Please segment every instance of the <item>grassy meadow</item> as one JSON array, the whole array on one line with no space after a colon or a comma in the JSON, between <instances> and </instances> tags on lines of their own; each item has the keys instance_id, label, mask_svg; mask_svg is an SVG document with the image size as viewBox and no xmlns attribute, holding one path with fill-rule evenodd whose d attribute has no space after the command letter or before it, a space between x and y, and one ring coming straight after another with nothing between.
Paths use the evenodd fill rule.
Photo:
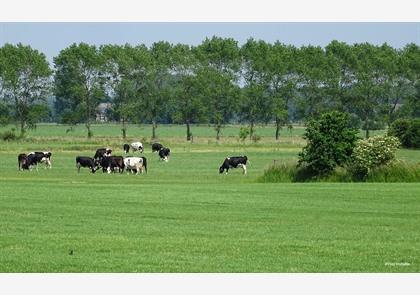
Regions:
<instances>
[{"instance_id":1,"label":"grassy meadow","mask_svg":"<svg viewBox=\"0 0 420 295\"><path fill-rule=\"evenodd\" d=\"M91 173L86 169L77 174L74 158L79 155L93 156L96 148L110 146L116 155L122 155L122 143L120 125L97 125L93 127L94 138L88 140L83 125L67 133L68 126L46 124L29 131L27 139L16 142L2 142L0 146L0 272L420 272L420 183L258 183L257 179L273 161L294 161L305 142L302 138L303 128L284 129L279 143L274 140L274 127L258 127L257 132L263 138L257 143L238 141L239 126L228 126L223 130L221 142L216 143L214 130L208 126L193 126L194 143L185 142L185 126L160 126L157 130L159 141L171 148L172 155L168 163L159 162L157 154L151 154L150 141L151 127L146 125L129 127L126 142L141 140L145 143L145 155L148 160L148 175L139 175ZM17 171L17 153L48 149L52 151L52 169L48 170L40 166L39 171ZM219 175L218 168L226 156L246 154L250 160L247 175L242 175L242 170L234 169L227 175ZM398 150L397 158L412 162L420 162L420 150Z\"/></svg>"}]
</instances>

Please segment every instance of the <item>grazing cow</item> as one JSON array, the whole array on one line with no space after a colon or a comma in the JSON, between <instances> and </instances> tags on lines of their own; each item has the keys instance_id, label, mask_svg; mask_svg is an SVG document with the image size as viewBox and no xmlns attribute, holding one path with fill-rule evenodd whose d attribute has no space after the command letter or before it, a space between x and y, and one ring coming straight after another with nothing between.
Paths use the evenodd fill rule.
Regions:
<instances>
[{"instance_id":1,"label":"grazing cow","mask_svg":"<svg viewBox=\"0 0 420 295\"><path fill-rule=\"evenodd\" d=\"M247 172L247 166L246 168L247 160L248 160L247 156L238 156L234 157L226 157L223 163L220 167L219 169L219 173L223 173L226 169L226 175L228 172L229 168L236 168L241 167L243 170L243 174L246 174Z\"/></svg>"},{"instance_id":2,"label":"grazing cow","mask_svg":"<svg viewBox=\"0 0 420 295\"><path fill-rule=\"evenodd\" d=\"M130 147L130 145L129 144L125 144L124 143L123 148L125 154L129 153Z\"/></svg>"},{"instance_id":3,"label":"grazing cow","mask_svg":"<svg viewBox=\"0 0 420 295\"><path fill-rule=\"evenodd\" d=\"M23 153L22 153L18 155L18 170L20 171L22 170L24 165L25 165L27 159L27 155Z\"/></svg>"},{"instance_id":4,"label":"grazing cow","mask_svg":"<svg viewBox=\"0 0 420 295\"><path fill-rule=\"evenodd\" d=\"M168 161L170 153L170 149L164 147L159 150L159 154L160 160L162 160L166 162Z\"/></svg>"},{"instance_id":5,"label":"grazing cow","mask_svg":"<svg viewBox=\"0 0 420 295\"><path fill-rule=\"evenodd\" d=\"M124 160L122 156L110 156L106 157L103 157L100 163L102 168L102 169L103 172L107 171L109 173L118 171L118 172L122 173L124 170Z\"/></svg>"},{"instance_id":6,"label":"grazing cow","mask_svg":"<svg viewBox=\"0 0 420 295\"><path fill-rule=\"evenodd\" d=\"M152 146L152 152L156 152L160 151L163 147L163 145L159 143L153 143Z\"/></svg>"},{"instance_id":7,"label":"grazing cow","mask_svg":"<svg viewBox=\"0 0 420 295\"><path fill-rule=\"evenodd\" d=\"M124 165L127 170L132 172L136 171L136 176L139 172L142 173L145 171L147 174L147 159L144 157L128 157L124 158Z\"/></svg>"},{"instance_id":8,"label":"grazing cow","mask_svg":"<svg viewBox=\"0 0 420 295\"><path fill-rule=\"evenodd\" d=\"M143 144L140 142L133 142L132 144L131 142L131 147L135 153L135 151L140 151L142 154L144 150L143 148Z\"/></svg>"},{"instance_id":9,"label":"grazing cow","mask_svg":"<svg viewBox=\"0 0 420 295\"><path fill-rule=\"evenodd\" d=\"M22 166L23 169L31 170L32 166L36 166L37 171L38 169L38 163L43 163L47 164L45 168L51 168L51 159L52 153L50 152L32 152L28 154L25 162Z\"/></svg>"},{"instance_id":10,"label":"grazing cow","mask_svg":"<svg viewBox=\"0 0 420 295\"><path fill-rule=\"evenodd\" d=\"M76 167L77 167L79 174L80 172L80 168L83 167L91 169L91 172L94 173L99 169L99 161L94 159L94 158L82 156L78 156L77 158L76 156Z\"/></svg>"},{"instance_id":11,"label":"grazing cow","mask_svg":"<svg viewBox=\"0 0 420 295\"><path fill-rule=\"evenodd\" d=\"M98 148L93 158L100 161L102 160L102 158L111 156L112 152L112 150L108 148L100 148L99 150Z\"/></svg>"}]
</instances>

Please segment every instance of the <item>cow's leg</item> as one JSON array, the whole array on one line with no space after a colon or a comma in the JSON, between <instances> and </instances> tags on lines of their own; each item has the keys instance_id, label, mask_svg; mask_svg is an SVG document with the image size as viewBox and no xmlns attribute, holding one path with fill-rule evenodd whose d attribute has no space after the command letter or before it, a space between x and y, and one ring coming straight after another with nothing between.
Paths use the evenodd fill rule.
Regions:
<instances>
[{"instance_id":1,"label":"cow's leg","mask_svg":"<svg viewBox=\"0 0 420 295\"><path fill-rule=\"evenodd\" d=\"M77 163L76 165L78 172L79 174L80 172L80 163Z\"/></svg>"},{"instance_id":2,"label":"cow's leg","mask_svg":"<svg viewBox=\"0 0 420 295\"><path fill-rule=\"evenodd\" d=\"M247 175L247 169L246 165L242 165L243 171L244 176L246 173Z\"/></svg>"}]
</instances>

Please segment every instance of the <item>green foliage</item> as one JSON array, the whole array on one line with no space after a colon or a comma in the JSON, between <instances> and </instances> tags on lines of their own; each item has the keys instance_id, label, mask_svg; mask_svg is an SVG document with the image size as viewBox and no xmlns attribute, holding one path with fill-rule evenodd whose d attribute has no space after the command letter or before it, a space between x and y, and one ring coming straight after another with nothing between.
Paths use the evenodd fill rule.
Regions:
<instances>
[{"instance_id":1,"label":"green foliage","mask_svg":"<svg viewBox=\"0 0 420 295\"><path fill-rule=\"evenodd\" d=\"M44 54L28 46L19 43L16 45L6 44L0 48L0 104L4 106L0 108L0 121L9 121L12 119L20 124L20 134L24 137L25 131L45 115L41 109L45 109L46 99L50 92L50 80L52 72ZM4 107L8 107L10 111L6 111Z\"/></svg>"},{"instance_id":2,"label":"green foliage","mask_svg":"<svg viewBox=\"0 0 420 295\"><path fill-rule=\"evenodd\" d=\"M12 118L8 107L4 104L0 103L0 126L9 124Z\"/></svg>"},{"instance_id":3,"label":"green foliage","mask_svg":"<svg viewBox=\"0 0 420 295\"><path fill-rule=\"evenodd\" d=\"M313 119L308 122L304 137L308 142L299 155L299 166L304 167L317 176L325 176L331 173L336 166L342 166L348 162L355 146L357 130L349 127L349 118L348 114L333 111L333 112L323 114L319 119Z\"/></svg>"},{"instance_id":4,"label":"green foliage","mask_svg":"<svg viewBox=\"0 0 420 295\"><path fill-rule=\"evenodd\" d=\"M343 167L338 167L327 177L319 178L314 176L306 169L297 167L295 162L282 162L284 163L270 165L258 179L257 182L268 183L281 183L304 182L379 182L383 183L402 182L420 182L420 163L409 163L399 160L391 162L387 165L383 165L378 167L372 168L366 177L360 177L354 174L353 170Z\"/></svg>"},{"instance_id":5,"label":"green foliage","mask_svg":"<svg viewBox=\"0 0 420 295\"><path fill-rule=\"evenodd\" d=\"M388 135L397 137L400 141L403 147L410 148L420 148L420 119L409 120L407 119L398 119L392 123L388 131Z\"/></svg>"},{"instance_id":6,"label":"green foliage","mask_svg":"<svg viewBox=\"0 0 420 295\"><path fill-rule=\"evenodd\" d=\"M0 138L4 141L13 141L18 139L18 136L16 134L14 129L12 130L6 130L5 132L1 133L0 134Z\"/></svg>"},{"instance_id":7,"label":"green foliage","mask_svg":"<svg viewBox=\"0 0 420 295\"><path fill-rule=\"evenodd\" d=\"M354 149L351 162L349 168L352 172L355 178L365 179L370 173L372 169L380 167L388 164L395 159L395 153L398 148L400 144L398 138L391 136L376 136L363 140L359 140L356 145Z\"/></svg>"},{"instance_id":8,"label":"green foliage","mask_svg":"<svg viewBox=\"0 0 420 295\"><path fill-rule=\"evenodd\" d=\"M250 128L248 127L241 127L239 131L239 137L242 142L249 136L250 132Z\"/></svg>"}]
</instances>

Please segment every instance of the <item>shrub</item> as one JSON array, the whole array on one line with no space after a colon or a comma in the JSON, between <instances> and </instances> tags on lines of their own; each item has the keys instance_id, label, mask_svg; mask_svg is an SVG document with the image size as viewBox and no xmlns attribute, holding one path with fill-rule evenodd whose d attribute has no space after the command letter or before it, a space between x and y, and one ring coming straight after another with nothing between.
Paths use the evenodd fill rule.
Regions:
<instances>
[{"instance_id":1,"label":"shrub","mask_svg":"<svg viewBox=\"0 0 420 295\"><path fill-rule=\"evenodd\" d=\"M240 137L241 141L243 141L247 138L250 133L250 129L247 127L241 127L239 131L239 139Z\"/></svg>"},{"instance_id":2,"label":"shrub","mask_svg":"<svg viewBox=\"0 0 420 295\"><path fill-rule=\"evenodd\" d=\"M400 141L403 147L410 148L420 148L420 119L409 120L405 119L398 119L392 123L388 131L388 135L397 137Z\"/></svg>"},{"instance_id":3,"label":"shrub","mask_svg":"<svg viewBox=\"0 0 420 295\"><path fill-rule=\"evenodd\" d=\"M18 139L18 137L15 133L14 130L8 130L2 133L0 133L0 138L5 141L13 141Z\"/></svg>"},{"instance_id":4,"label":"shrub","mask_svg":"<svg viewBox=\"0 0 420 295\"><path fill-rule=\"evenodd\" d=\"M290 162L274 164L267 168L262 176L258 178L257 182L270 183L280 183L303 182L384 182L420 182L420 164L411 164L401 161L394 161L386 165L384 165L371 169L370 173L364 178L355 178L351 171L342 167L337 167L331 174L326 177L321 178L317 177L312 177L305 168L298 168L295 163Z\"/></svg>"},{"instance_id":5,"label":"shrub","mask_svg":"<svg viewBox=\"0 0 420 295\"><path fill-rule=\"evenodd\" d=\"M372 169L388 164L395 159L395 153L400 144L398 138L391 136L375 136L367 139L358 141L352 155L352 160L349 166L350 171L356 179L366 179Z\"/></svg>"},{"instance_id":6,"label":"shrub","mask_svg":"<svg viewBox=\"0 0 420 295\"><path fill-rule=\"evenodd\" d=\"M326 176L332 172L336 166L343 166L350 158L357 139L356 135L359 131L354 128L349 127L350 125L349 115L341 112L333 111L322 115L318 120L312 120L307 124L307 128L303 137L309 141L299 155L299 166L307 168L309 173L313 173L319 176Z\"/></svg>"}]
</instances>

